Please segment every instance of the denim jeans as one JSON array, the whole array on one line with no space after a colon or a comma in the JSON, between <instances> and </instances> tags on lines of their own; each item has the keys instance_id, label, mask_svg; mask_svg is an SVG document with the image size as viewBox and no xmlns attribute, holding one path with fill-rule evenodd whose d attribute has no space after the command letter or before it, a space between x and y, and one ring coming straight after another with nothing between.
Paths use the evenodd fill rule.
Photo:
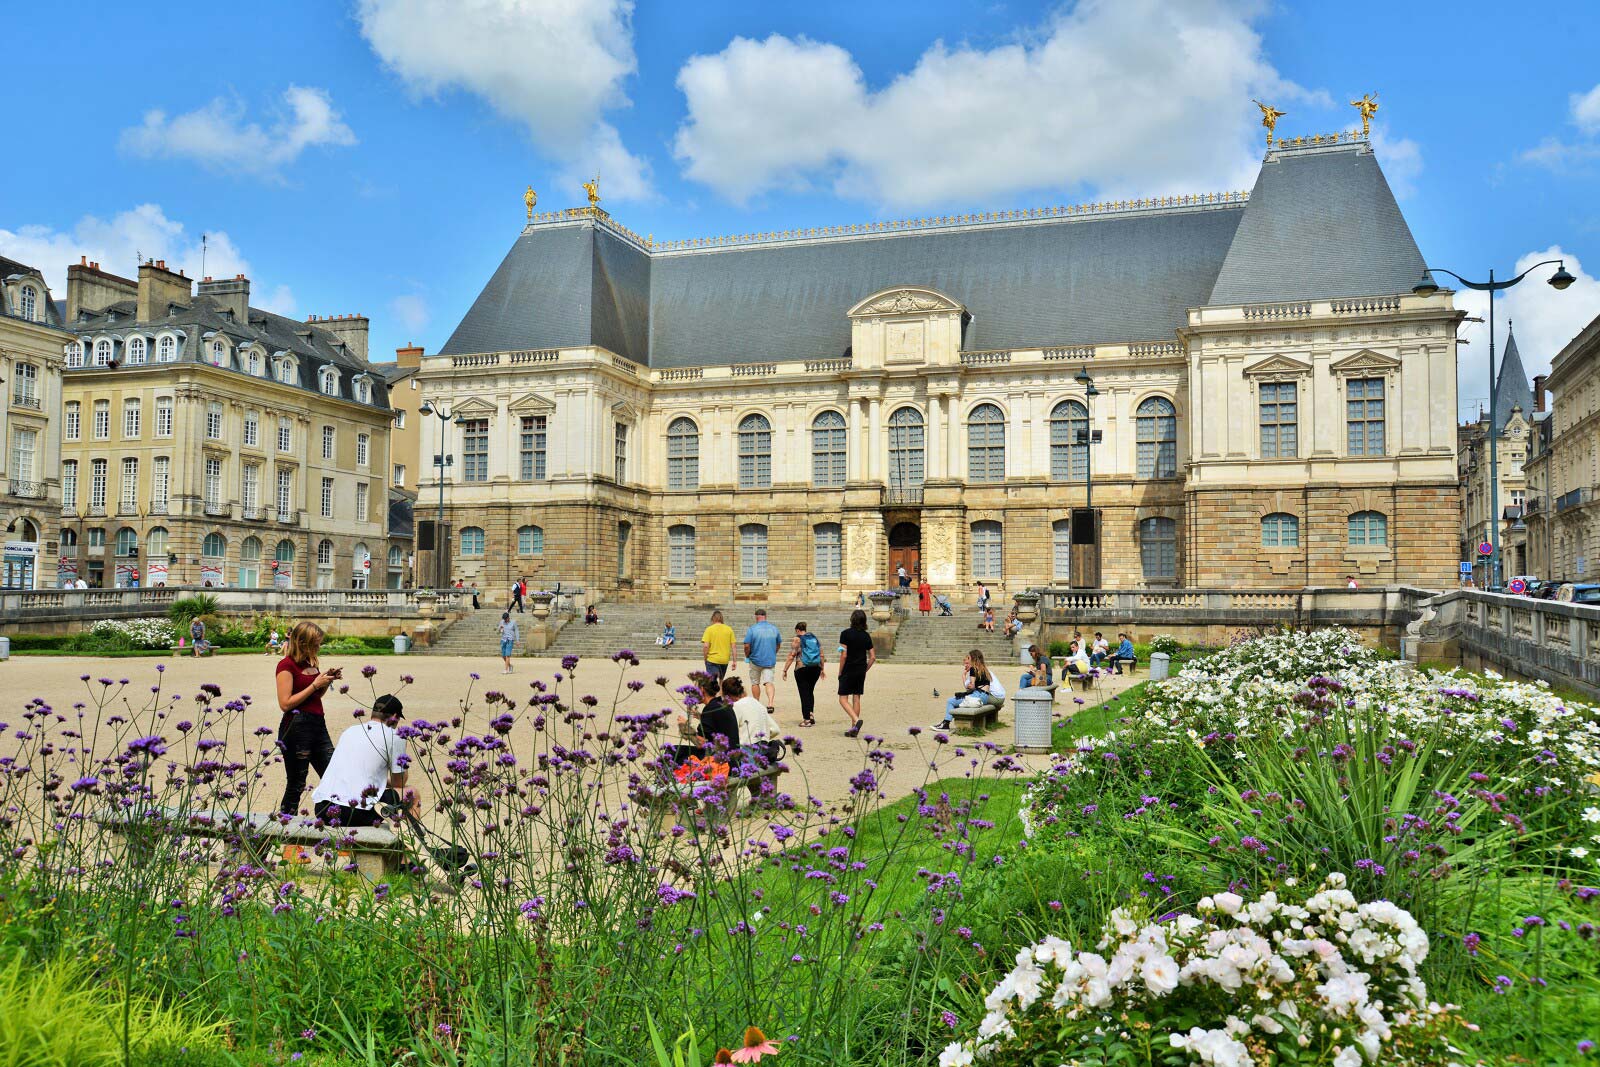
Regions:
<instances>
[{"instance_id":1,"label":"denim jeans","mask_svg":"<svg viewBox=\"0 0 1600 1067\"><path fill-rule=\"evenodd\" d=\"M279 742L283 750L286 784L279 811L286 814L298 813L300 799L306 784L308 770L314 767L320 777L326 770L334 751L324 715L295 714Z\"/></svg>"}]
</instances>

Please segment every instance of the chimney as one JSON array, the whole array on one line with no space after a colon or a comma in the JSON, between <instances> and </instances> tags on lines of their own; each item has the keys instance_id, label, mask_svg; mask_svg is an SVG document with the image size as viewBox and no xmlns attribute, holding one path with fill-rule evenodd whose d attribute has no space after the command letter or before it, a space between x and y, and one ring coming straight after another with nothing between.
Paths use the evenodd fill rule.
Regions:
<instances>
[{"instance_id":1,"label":"chimney","mask_svg":"<svg viewBox=\"0 0 1600 1067\"><path fill-rule=\"evenodd\" d=\"M138 273L136 322L151 322L166 319L168 306L173 303L188 304L192 301L191 282L182 273L169 269L163 259L141 263Z\"/></svg>"},{"instance_id":2,"label":"chimney","mask_svg":"<svg viewBox=\"0 0 1600 1067\"><path fill-rule=\"evenodd\" d=\"M66 320L69 325L76 322L80 311L97 312L116 302L136 300L139 286L134 280L113 275L101 270L98 263L92 263L80 255L80 263L67 268L67 299Z\"/></svg>"},{"instance_id":3,"label":"chimney","mask_svg":"<svg viewBox=\"0 0 1600 1067\"><path fill-rule=\"evenodd\" d=\"M250 286L249 280L242 274L236 274L233 279L214 280L208 277L198 285L198 295L210 297L219 309L231 312L234 322L242 325L246 324L249 306Z\"/></svg>"},{"instance_id":4,"label":"chimney","mask_svg":"<svg viewBox=\"0 0 1600 1067\"><path fill-rule=\"evenodd\" d=\"M1537 375L1533 378L1534 412L1544 412L1546 408L1546 389L1547 375Z\"/></svg>"},{"instance_id":5,"label":"chimney","mask_svg":"<svg viewBox=\"0 0 1600 1067\"><path fill-rule=\"evenodd\" d=\"M364 362L367 358L369 319L359 314L319 318L312 316L307 319L307 323L314 323L317 328L331 335L336 339L345 342L351 354Z\"/></svg>"},{"instance_id":6,"label":"chimney","mask_svg":"<svg viewBox=\"0 0 1600 1067\"><path fill-rule=\"evenodd\" d=\"M409 345L396 349L396 364L401 367L420 367L420 360L425 352L421 346Z\"/></svg>"}]
</instances>

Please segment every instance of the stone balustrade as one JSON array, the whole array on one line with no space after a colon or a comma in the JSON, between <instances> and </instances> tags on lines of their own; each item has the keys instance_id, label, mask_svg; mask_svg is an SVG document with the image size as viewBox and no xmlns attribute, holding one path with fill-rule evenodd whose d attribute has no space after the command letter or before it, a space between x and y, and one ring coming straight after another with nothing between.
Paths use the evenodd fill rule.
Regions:
<instances>
[{"instance_id":1,"label":"stone balustrade","mask_svg":"<svg viewBox=\"0 0 1600 1067\"><path fill-rule=\"evenodd\" d=\"M1456 663L1473 670L1489 668L1501 674L1542 679L1600 700L1600 606L1575 604L1463 589L1450 591L1420 602L1421 618L1410 629L1407 642L1415 640L1418 658Z\"/></svg>"},{"instance_id":2,"label":"stone balustrade","mask_svg":"<svg viewBox=\"0 0 1600 1067\"><path fill-rule=\"evenodd\" d=\"M134 589L88 589L0 590L0 633L68 623L85 623L98 620L165 616L173 601L184 596L206 593L217 598L219 614L337 617L416 618L462 610L464 592L452 589L442 590L434 598L420 597L415 589L244 589L160 586Z\"/></svg>"}]
</instances>

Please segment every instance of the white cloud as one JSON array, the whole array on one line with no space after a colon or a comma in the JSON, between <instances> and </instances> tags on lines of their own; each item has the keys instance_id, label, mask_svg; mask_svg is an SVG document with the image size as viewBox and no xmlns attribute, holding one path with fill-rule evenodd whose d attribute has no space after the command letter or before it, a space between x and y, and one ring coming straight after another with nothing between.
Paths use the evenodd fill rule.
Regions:
<instances>
[{"instance_id":1,"label":"white cloud","mask_svg":"<svg viewBox=\"0 0 1600 1067\"><path fill-rule=\"evenodd\" d=\"M419 332L430 321L430 314L426 301L420 293L409 293L395 297L390 303L390 310L399 323L413 333Z\"/></svg>"},{"instance_id":2,"label":"white cloud","mask_svg":"<svg viewBox=\"0 0 1600 1067\"><path fill-rule=\"evenodd\" d=\"M1568 142L1553 136L1547 136L1535 147L1521 152L1518 157L1521 161L1556 171L1562 171L1600 158L1600 142L1592 139L1600 136L1600 83L1586 93L1573 93L1569 98L1569 120L1580 132L1592 140Z\"/></svg>"},{"instance_id":3,"label":"white cloud","mask_svg":"<svg viewBox=\"0 0 1600 1067\"><path fill-rule=\"evenodd\" d=\"M354 132L343 123L326 90L291 84L282 95L286 110L269 129L247 120L242 102L218 98L201 109L170 117L160 109L146 112L141 125L124 130L120 142L123 150L142 157L190 159L216 171L266 177L276 176L282 168L294 162L309 147L355 144Z\"/></svg>"},{"instance_id":4,"label":"white cloud","mask_svg":"<svg viewBox=\"0 0 1600 1067\"><path fill-rule=\"evenodd\" d=\"M604 112L629 104L622 83L637 70L632 37L632 0L359 0L357 15L363 35L380 58L416 92L433 95L457 88L481 97L501 115L525 126L534 142L575 175L590 177L599 168L605 198L628 199L648 195L648 163L628 152L615 128L603 120Z\"/></svg>"},{"instance_id":5,"label":"white cloud","mask_svg":"<svg viewBox=\"0 0 1600 1067\"><path fill-rule=\"evenodd\" d=\"M1416 181L1423 168L1420 146L1413 140L1408 138L1392 139L1385 126L1375 125L1371 131L1371 143L1393 192L1397 198L1408 198L1417 192Z\"/></svg>"},{"instance_id":6,"label":"white cloud","mask_svg":"<svg viewBox=\"0 0 1600 1067\"><path fill-rule=\"evenodd\" d=\"M252 289L251 305L273 313L289 317L297 317L297 303L288 285L280 283L268 293L263 286L260 290Z\"/></svg>"},{"instance_id":7,"label":"white cloud","mask_svg":"<svg viewBox=\"0 0 1600 1067\"><path fill-rule=\"evenodd\" d=\"M86 214L68 232L38 225L25 225L14 231L0 228L0 253L41 269L57 298L64 298L66 267L84 255L111 273L135 278L139 258L165 260L171 269L182 269L192 278L202 277L201 234L189 232L182 223L167 217L160 206L147 202L108 219ZM251 273L248 262L225 231L207 231L204 272L219 278Z\"/></svg>"},{"instance_id":8,"label":"white cloud","mask_svg":"<svg viewBox=\"0 0 1600 1067\"><path fill-rule=\"evenodd\" d=\"M1543 260L1561 259L1578 281L1562 292L1554 289L1545 282L1557 269L1552 265L1537 268L1520 284L1504 292L1496 301L1497 366L1503 352L1508 323L1513 323L1518 349L1526 371L1530 377L1548 372L1554 357L1600 312L1600 280L1587 274L1576 256L1556 246L1524 254L1504 277L1514 277ZM1458 335L1471 343L1458 350L1459 393L1464 415L1476 415L1476 401L1486 407L1489 391L1487 321L1480 323L1464 323ZM1487 318L1488 296L1480 291L1457 288L1455 305L1474 317ZM1434 276L1441 285L1455 286L1455 280L1441 273ZM1467 274L1476 281L1486 280L1486 275Z\"/></svg>"},{"instance_id":9,"label":"white cloud","mask_svg":"<svg viewBox=\"0 0 1600 1067\"><path fill-rule=\"evenodd\" d=\"M839 195L905 205L983 198L1048 187L1088 186L1106 195L1136 191L1145 195L1244 187L1252 181L1265 139L1250 97L1323 109L1333 103L1326 93L1309 92L1281 78L1266 59L1253 23L1256 7L1211 0L1083 0L1026 37L991 49L936 43L908 70L874 91L853 56L836 45L774 34L762 41L736 37L721 53L691 57L678 74L689 112L674 145L688 175L741 202L764 190L828 182Z\"/></svg>"},{"instance_id":10,"label":"white cloud","mask_svg":"<svg viewBox=\"0 0 1600 1067\"><path fill-rule=\"evenodd\" d=\"M1584 94L1573 94L1570 98L1570 106L1572 121L1585 133L1591 135L1600 135L1600 83Z\"/></svg>"}]
</instances>

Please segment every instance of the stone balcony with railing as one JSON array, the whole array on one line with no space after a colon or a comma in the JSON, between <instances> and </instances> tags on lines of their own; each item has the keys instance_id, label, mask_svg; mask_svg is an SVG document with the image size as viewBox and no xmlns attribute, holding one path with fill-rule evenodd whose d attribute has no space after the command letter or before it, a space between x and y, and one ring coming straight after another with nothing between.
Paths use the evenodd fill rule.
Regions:
<instances>
[{"instance_id":1,"label":"stone balcony with railing","mask_svg":"<svg viewBox=\"0 0 1600 1067\"><path fill-rule=\"evenodd\" d=\"M42 499L46 493L44 483L31 480L14 478L9 480L7 484L8 494L13 497L23 499Z\"/></svg>"}]
</instances>

